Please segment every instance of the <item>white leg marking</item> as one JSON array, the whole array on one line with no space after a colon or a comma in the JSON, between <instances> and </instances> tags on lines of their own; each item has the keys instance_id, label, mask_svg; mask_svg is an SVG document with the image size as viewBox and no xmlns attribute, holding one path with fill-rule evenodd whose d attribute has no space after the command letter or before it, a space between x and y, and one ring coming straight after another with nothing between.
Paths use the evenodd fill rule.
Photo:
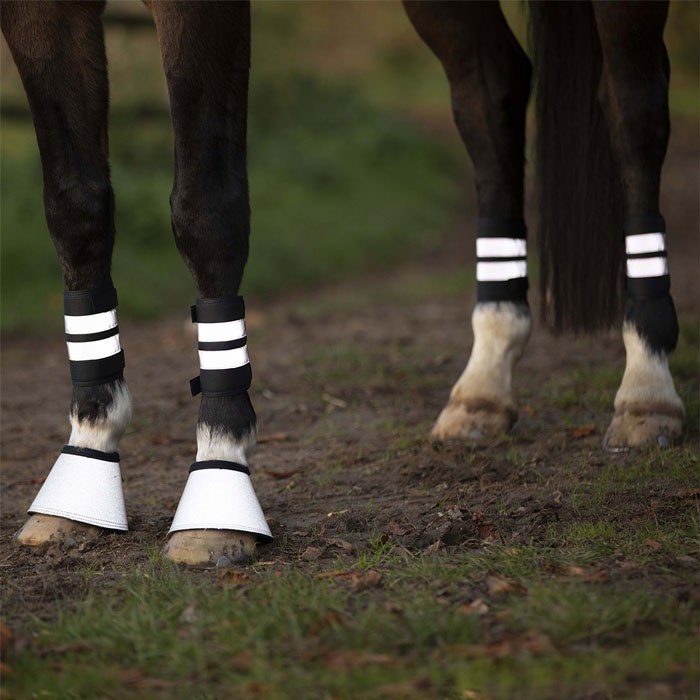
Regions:
<instances>
[{"instance_id":1,"label":"white leg marking","mask_svg":"<svg viewBox=\"0 0 700 700\"><path fill-rule=\"evenodd\" d=\"M164 552L166 557L176 562L196 566L228 565L232 562L247 561L254 552L258 534L270 534L252 486L247 476L241 482L241 474L234 476L239 482L229 494L231 483L218 485L216 492L211 491L203 471L191 473L182 496ZM232 461L247 466L247 460L256 443L256 428L239 439L234 439L221 430L201 423L197 428L197 461L218 460ZM226 481L231 482L232 472L227 472ZM191 480L199 474L197 484ZM222 504L222 493L226 502Z\"/></svg>"},{"instance_id":2,"label":"white leg marking","mask_svg":"<svg viewBox=\"0 0 700 700\"><path fill-rule=\"evenodd\" d=\"M433 431L433 436L438 438L455 437L480 438L487 434L494 434L510 427L517 415L512 387L512 373L515 365L522 355L531 331L531 318L529 312L523 314L523 307L510 302L477 303L472 315L472 325L474 333L474 343L468 364L453 388L447 405L441 414Z\"/></svg>"},{"instance_id":3,"label":"white leg marking","mask_svg":"<svg viewBox=\"0 0 700 700\"><path fill-rule=\"evenodd\" d=\"M631 405L667 407L672 410L683 412L683 405L675 389L668 365L668 358L666 354L657 354L652 352L632 324L624 324L623 329L623 338L626 351L626 366L622 381L615 398L615 409L620 412Z\"/></svg>"},{"instance_id":4,"label":"white leg marking","mask_svg":"<svg viewBox=\"0 0 700 700\"><path fill-rule=\"evenodd\" d=\"M247 466L249 456L255 448L258 430L254 428L240 439L234 439L223 431L201 423L197 427L197 452L196 461L219 460L232 461Z\"/></svg>"},{"instance_id":5,"label":"white leg marking","mask_svg":"<svg viewBox=\"0 0 700 700\"><path fill-rule=\"evenodd\" d=\"M668 365L668 355L653 353L632 324L624 324L623 337L627 355L626 366L622 381L615 398L615 414L604 439L606 449L614 450L657 444L665 447L673 440L680 437L682 433L684 410L683 405L675 389Z\"/></svg>"},{"instance_id":6,"label":"white leg marking","mask_svg":"<svg viewBox=\"0 0 700 700\"><path fill-rule=\"evenodd\" d=\"M73 410L69 417L72 429L68 444L72 446L89 448L105 452L116 452L120 441L132 418L132 399L126 383L122 380L112 390L112 402L107 409L106 416L93 422L87 421L80 421Z\"/></svg>"}]
</instances>

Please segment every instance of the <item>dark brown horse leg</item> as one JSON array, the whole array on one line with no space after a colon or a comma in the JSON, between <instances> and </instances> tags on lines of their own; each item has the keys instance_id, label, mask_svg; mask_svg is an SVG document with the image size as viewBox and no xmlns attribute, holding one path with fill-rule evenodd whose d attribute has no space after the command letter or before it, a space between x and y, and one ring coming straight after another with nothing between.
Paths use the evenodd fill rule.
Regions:
<instances>
[{"instance_id":1,"label":"dark brown horse leg","mask_svg":"<svg viewBox=\"0 0 700 700\"><path fill-rule=\"evenodd\" d=\"M111 257L114 240L113 197L109 176L107 130L108 87L102 27L100 17L104 2L3 2L1 15L3 31L26 89L35 125L44 174L44 203L49 230L60 260L65 288L66 329L74 392L70 412L72 436L30 509L34 514L16 537L23 544L38 544L85 523L110 529L127 529L115 452L131 416L131 399L123 377L123 361L116 324L116 299L110 275ZM108 473L112 475L112 484L97 482Z\"/></svg>"},{"instance_id":2,"label":"dark brown horse leg","mask_svg":"<svg viewBox=\"0 0 700 700\"><path fill-rule=\"evenodd\" d=\"M177 246L192 274L197 288L196 319L198 323L202 397L197 428L198 453L171 529L165 555L176 561L193 565L213 565L222 557L233 560L251 555L257 540L270 534L246 472L248 456L256 442L256 417L247 392L250 381L250 367L245 346L244 308L238 292L248 254L249 210L246 152L247 103L250 56L250 10L248 2L146 2L156 21L170 98L175 142L175 179L171 197L172 223Z\"/></svg>"},{"instance_id":3,"label":"dark brown horse leg","mask_svg":"<svg viewBox=\"0 0 700 700\"><path fill-rule=\"evenodd\" d=\"M433 437L477 439L495 434L512 426L517 416L512 384L513 368L523 351L530 333L531 321L527 302L526 231L523 219L523 198L525 115L532 66L511 32L496 2L404 2L407 14L418 32L442 63L450 83L455 121L474 165L478 203L477 246L477 303L472 316L474 343L469 363L454 387L449 400L433 430Z\"/></svg>"},{"instance_id":4,"label":"dark brown horse leg","mask_svg":"<svg viewBox=\"0 0 700 700\"><path fill-rule=\"evenodd\" d=\"M602 99L616 158L621 172L625 203L625 235L627 258L626 301L623 334L627 355L626 370L615 400L615 415L606 437L607 447L617 449L647 444L665 445L682 434L683 405L676 392L668 367L668 356L675 347L678 336L678 324L671 295L665 246L665 224L659 210L660 176L669 136L668 91L669 67L663 40L663 31L668 9L668 2L627 2L623 3L593 3L603 56Z\"/></svg>"}]
</instances>

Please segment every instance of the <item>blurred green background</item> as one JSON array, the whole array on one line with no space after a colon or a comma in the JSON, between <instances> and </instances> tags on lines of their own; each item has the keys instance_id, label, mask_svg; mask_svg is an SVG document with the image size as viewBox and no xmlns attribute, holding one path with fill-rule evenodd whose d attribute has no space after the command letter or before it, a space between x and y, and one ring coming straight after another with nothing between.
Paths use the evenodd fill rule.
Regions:
<instances>
[{"instance_id":1,"label":"blurred green background","mask_svg":"<svg viewBox=\"0 0 700 700\"><path fill-rule=\"evenodd\" d=\"M251 254L242 292L256 298L268 297L391 265L437 247L454 232L457 207L470 183L467 159L451 124L448 87L439 65L414 32L398 2L267 2L253 2L253 36L249 144L252 223ZM117 239L113 268L122 317L149 318L186 309L195 295L191 279L175 248L170 231L168 198L172 183L172 138L167 112L167 96L155 33L141 2L110 0L107 7L106 35L111 85L110 137L112 174L117 204ZM3 119L0 134L0 229L1 239L0 320L3 331L58 330L62 327L62 287L60 271L43 216L41 165L19 77L3 41L0 70ZM673 67L671 103L674 118L698 120L698 2L673 3L666 36ZM526 17L522 3L502 3L514 31L524 42ZM108 20L126 15L135 18L134 26Z\"/></svg>"}]
</instances>

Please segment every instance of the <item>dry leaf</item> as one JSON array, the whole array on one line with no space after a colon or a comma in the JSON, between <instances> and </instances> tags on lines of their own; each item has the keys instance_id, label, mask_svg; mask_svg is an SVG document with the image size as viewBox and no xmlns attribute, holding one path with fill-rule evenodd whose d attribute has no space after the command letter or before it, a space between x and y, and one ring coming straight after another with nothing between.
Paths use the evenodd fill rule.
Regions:
<instances>
[{"instance_id":1,"label":"dry leaf","mask_svg":"<svg viewBox=\"0 0 700 700\"><path fill-rule=\"evenodd\" d=\"M522 587L509 581L503 577L498 575L491 575L486 578L486 582L488 589L489 595L496 597L502 596L518 592L523 592Z\"/></svg>"},{"instance_id":2,"label":"dry leaf","mask_svg":"<svg viewBox=\"0 0 700 700\"><path fill-rule=\"evenodd\" d=\"M272 442L283 442L291 440L291 438L289 434L285 432L275 432L277 433L272 433L260 435L257 436L257 444L262 444Z\"/></svg>"},{"instance_id":3,"label":"dry leaf","mask_svg":"<svg viewBox=\"0 0 700 700\"><path fill-rule=\"evenodd\" d=\"M431 555L435 554L444 546L442 541L438 540L423 550L423 555Z\"/></svg>"},{"instance_id":4,"label":"dry leaf","mask_svg":"<svg viewBox=\"0 0 700 700\"><path fill-rule=\"evenodd\" d=\"M592 434L596 431L596 426L593 424L588 424L572 429L570 432L570 436L576 439L584 438Z\"/></svg>"},{"instance_id":5,"label":"dry leaf","mask_svg":"<svg viewBox=\"0 0 700 700\"><path fill-rule=\"evenodd\" d=\"M573 565L568 568L568 572L573 575L579 577L584 581L590 583L601 583L609 580L609 573L603 570L594 570L588 569L578 566Z\"/></svg>"},{"instance_id":6,"label":"dry leaf","mask_svg":"<svg viewBox=\"0 0 700 700\"><path fill-rule=\"evenodd\" d=\"M252 668L254 657L251 650L247 650L232 658L229 664L230 667L239 672L249 672Z\"/></svg>"},{"instance_id":7,"label":"dry leaf","mask_svg":"<svg viewBox=\"0 0 700 700\"><path fill-rule=\"evenodd\" d=\"M197 621L198 617L196 603L191 603L184 609L179 619L180 623L189 625L193 624Z\"/></svg>"},{"instance_id":8,"label":"dry leaf","mask_svg":"<svg viewBox=\"0 0 700 700\"><path fill-rule=\"evenodd\" d=\"M375 569L362 572L347 571L343 572L325 572L318 575L318 578L333 578L342 583L348 583L352 592L357 592L369 588L377 586L381 579L381 573Z\"/></svg>"},{"instance_id":9,"label":"dry leaf","mask_svg":"<svg viewBox=\"0 0 700 700\"><path fill-rule=\"evenodd\" d=\"M226 567L217 569L217 581L220 588L231 588L242 587L247 583L249 578L248 575L232 567Z\"/></svg>"},{"instance_id":10,"label":"dry leaf","mask_svg":"<svg viewBox=\"0 0 700 700\"><path fill-rule=\"evenodd\" d=\"M347 402L337 397L332 396L327 393L323 393L321 397L323 401L327 403L331 406L343 409L348 407L348 403Z\"/></svg>"},{"instance_id":11,"label":"dry leaf","mask_svg":"<svg viewBox=\"0 0 700 700\"><path fill-rule=\"evenodd\" d=\"M653 551L658 551L662 549L662 544L657 541L653 539L649 538L645 540L644 545Z\"/></svg>"},{"instance_id":12,"label":"dry leaf","mask_svg":"<svg viewBox=\"0 0 700 700\"><path fill-rule=\"evenodd\" d=\"M360 668L371 666L398 666L402 665L402 659L386 654L348 650L350 651L334 651L330 652L324 656L325 664L330 668L336 670L344 670Z\"/></svg>"},{"instance_id":13,"label":"dry leaf","mask_svg":"<svg viewBox=\"0 0 700 700\"><path fill-rule=\"evenodd\" d=\"M329 610L328 612L312 624L308 630L308 634L314 636L319 635L317 634L325 628L342 626L347 624L347 619L344 614L336 610Z\"/></svg>"},{"instance_id":14,"label":"dry leaf","mask_svg":"<svg viewBox=\"0 0 700 700\"><path fill-rule=\"evenodd\" d=\"M12 645L13 634L10 628L4 624L0 624L0 657L7 658L8 652L9 654L11 643Z\"/></svg>"},{"instance_id":15,"label":"dry leaf","mask_svg":"<svg viewBox=\"0 0 700 700\"><path fill-rule=\"evenodd\" d=\"M485 614L489 611L489 607L482 598L478 598L470 603L461 605L459 609L463 614L470 615L476 615L480 616Z\"/></svg>"},{"instance_id":16,"label":"dry leaf","mask_svg":"<svg viewBox=\"0 0 700 700\"><path fill-rule=\"evenodd\" d=\"M348 552L352 552L355 548L353 544L341 539L337 538L328 538L324 540L326 544L332 546L336 546L344 551Z\"/></svg>"},{"instance_id":17,"label":"dry leaf","mask_svg":"<svg viewBox=\"0 0 700 700\"><path fill-rule=\"evenodd\" d=\"M304 551L301 555L301 558L308 561L316 561L321 557L323 550L317 547L309 546Z\"/></svg>"}]
</instances>

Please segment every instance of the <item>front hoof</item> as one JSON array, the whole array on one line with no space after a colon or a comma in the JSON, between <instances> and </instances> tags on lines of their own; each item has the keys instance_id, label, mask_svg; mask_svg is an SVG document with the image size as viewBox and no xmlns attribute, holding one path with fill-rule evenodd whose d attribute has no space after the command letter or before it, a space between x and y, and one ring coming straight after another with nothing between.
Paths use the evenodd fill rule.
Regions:
<instances>
[{"instance_id":1,"label":"front hoof","mask_svg":"<svg viewBox=\"0 0 700 700\"><path fill-rule=\"evenodd\" d=\"M210 529L206 530L187 530L177 531L172 534L164 548L163 553L166 558L176 563L197 567L204 567L225 566L231 564L242 564L250 561L255 551L257 536L251 533L228 530Z\"/></svg>"},{"instance_id":2,"label":"front hoof","mask_svg":"<svg viewBox=\"0 0 700 700\"><path fill-rule=\"evenodd\" d=\"M70 538L83 542L95 539L103 531L100 527L56 516L37 514L33 514L13 537L16 543L26 546L37 546L51 542L65 541Z\"/></svg>"},{"instance_id":3,"label":"front hoof","mask_svg":"<svg viewBox=\"0 0 700 700\"><path fill-rule=\"evenodd\" d=\"M603 443L604 448L609 451L623 451L628 449L649 446L657 446L666 447L678 441L682 436L683 420L683 412L674 408L655 407L647 409L630 407L616 412L606 433Z\"/></svg>"},{"instance_id":4,"label":"front hoof","mask_svg":"<svg viewBox=\"0 0 700 700\"><path fill-rule=\"evenodd\" d=\"M451 399L441 413L431 433L432 438L438 440L456 439L471 440L479 440L496 436L512 428L517 419L517 413L513 408L499 404L490 400L471 400L463 401Z\"/></svg>"}]
</instances>

